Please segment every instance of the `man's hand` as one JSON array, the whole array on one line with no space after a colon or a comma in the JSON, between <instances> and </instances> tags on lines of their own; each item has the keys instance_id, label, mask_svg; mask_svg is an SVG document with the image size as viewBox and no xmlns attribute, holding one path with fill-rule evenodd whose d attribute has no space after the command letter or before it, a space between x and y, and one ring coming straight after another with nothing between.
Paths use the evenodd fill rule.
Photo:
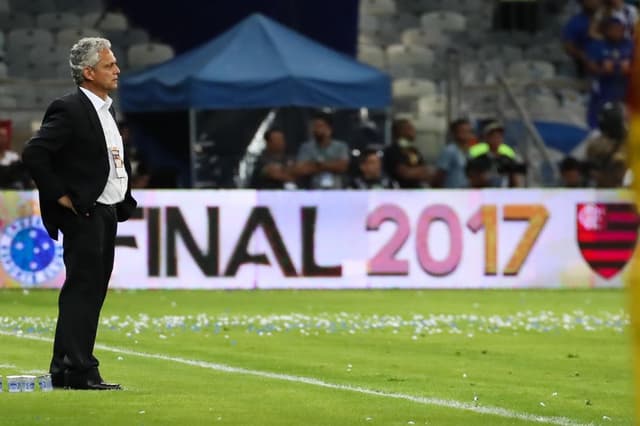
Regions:
<instances>
[{"instance_id":1,"label":"man's hand","mask_svg":"<svg viewBox=\"0 0 640 426\"><path fill-rule=\"evenodd\" d=\"M64 195L57 200L58 204L73 211L74 214L78 215L77 211L76 211L70 198L68 195Z\"/></svg>"}]
</instances>

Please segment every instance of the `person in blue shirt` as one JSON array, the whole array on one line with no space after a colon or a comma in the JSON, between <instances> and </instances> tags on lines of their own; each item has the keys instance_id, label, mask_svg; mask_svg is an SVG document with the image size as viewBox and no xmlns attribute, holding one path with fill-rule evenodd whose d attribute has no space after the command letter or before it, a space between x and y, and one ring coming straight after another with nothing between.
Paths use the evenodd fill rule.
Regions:
<instances>
[{"instance_id":1,"label":"person in blue shirt","mask_svg":"<svg viewBox=\"0 0 640 426\"><path fill-rule=\"evenodd\" d=\"M587 48L591 41L590 32L591 24L601 4L601 0L580 0L582 7L581 12L573 16L566 24L563 30L563 41L565 50L570 57L575 61L577 75L582 78L586 76Z\"/></svg>"},{"instance_id":2,"label":"person in blue shirt","mask_svg":"<svg viewBox=\"0 0 640 426\"><path fill-rule=\"evenodd\" d=\"M625 37L625 24L617 17L609 17L603 24L602 33L605 39L592 42L589 48L588 59L588 65L593 77L587 116L588 125L594 130L598 125L598 114L604 104L611 102L619 102L625 99L629 74L631 69L631 61L633 53L633 42Z\"/></svg>"},{"instance_id":3,"label":"person in blue shirt","mask_svg":"<svg viewBox=\"0 0 640 426\"><path fill-rule=\"evenodd\" d=\"M469 147L476 138L470 122L466 119L460 119L453 121L450 125L450 133L453 140L445 146L437 160L437 171L433 183L433 187L454 188L464 188L468 187L468 181L465 172Z\"/></svg>"}]
</instances>

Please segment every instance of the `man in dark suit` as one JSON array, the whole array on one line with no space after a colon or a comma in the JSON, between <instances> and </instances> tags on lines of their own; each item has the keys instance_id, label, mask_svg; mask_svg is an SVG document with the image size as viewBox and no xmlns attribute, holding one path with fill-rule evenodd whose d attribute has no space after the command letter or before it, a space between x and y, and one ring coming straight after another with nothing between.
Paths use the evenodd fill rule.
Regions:
<instances>
[{"instance_id":1,"label":"man in dark suit","mask_svg":"<svg viewBox=\"0 0 640 426\"><path fill-rule=\"evenodd\" d=\"M100 38L83 38L73 46L70 53L70 63L72 75L79 90L53 101L46 111L40 130L27 144L23 153L23 160L38 187L43 222L50 236L57 240L59 229L64 236L63 243L66 278L59 297L59 311L50 370L54 387L100 390L120 389L120 385L104 383L98 369L99 363L93 353L100 312L105 298L113 266L117 222L127 220L137 205L130 192L130 167L114 117L112 101L108 94L117 87L119 70L108 40Z\"/></svg>"}]
</instances>

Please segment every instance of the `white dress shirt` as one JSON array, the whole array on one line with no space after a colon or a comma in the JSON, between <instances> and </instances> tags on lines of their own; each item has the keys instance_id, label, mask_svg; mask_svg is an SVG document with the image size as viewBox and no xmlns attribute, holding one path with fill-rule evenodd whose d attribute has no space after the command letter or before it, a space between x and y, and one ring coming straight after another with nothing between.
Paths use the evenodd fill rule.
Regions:
<instances>
[{"instance_id":1,"label":"white dress shirt","mask_svg":"<svg viewBox=\"0 0 640 426\"><path fill-rule=\"evenodd\" d=\"M108 179L105 187L102 193L97 200L98 202L109 205L118 203L124 200L128 183L128 177L123 163L124 153L122 138L116 123L109 110L112 104L112 100L108 95L106 101L87 89L80 87L84 94L89 98L97 113L105 138L110 170ZM114 156L116 149L119 155L121 166L121 170L117 172Z\"/></svg>"}]
</instances>

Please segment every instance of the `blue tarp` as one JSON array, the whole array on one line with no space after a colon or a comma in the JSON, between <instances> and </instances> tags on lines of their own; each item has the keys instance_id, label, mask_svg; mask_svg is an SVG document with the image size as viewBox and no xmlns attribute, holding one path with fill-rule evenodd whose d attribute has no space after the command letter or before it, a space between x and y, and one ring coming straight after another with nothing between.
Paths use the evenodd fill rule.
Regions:
<instances>
[{"instance_id":1,"label":"blue tarp","mask_svg":"<svg viewBox=\"0 0 640 426\"><path fill-rule=\"evenodd\" d=\"M122 77L120 85L120 103L124 112L167 111L189 109L230 109L290 106L348 108L384 108L391 104L391 84L388 76L372 67L362 64L347 56L329 49L260 14L254 14L212 41L176 57L168 62Z\"/></svg>"}]
</instances>

